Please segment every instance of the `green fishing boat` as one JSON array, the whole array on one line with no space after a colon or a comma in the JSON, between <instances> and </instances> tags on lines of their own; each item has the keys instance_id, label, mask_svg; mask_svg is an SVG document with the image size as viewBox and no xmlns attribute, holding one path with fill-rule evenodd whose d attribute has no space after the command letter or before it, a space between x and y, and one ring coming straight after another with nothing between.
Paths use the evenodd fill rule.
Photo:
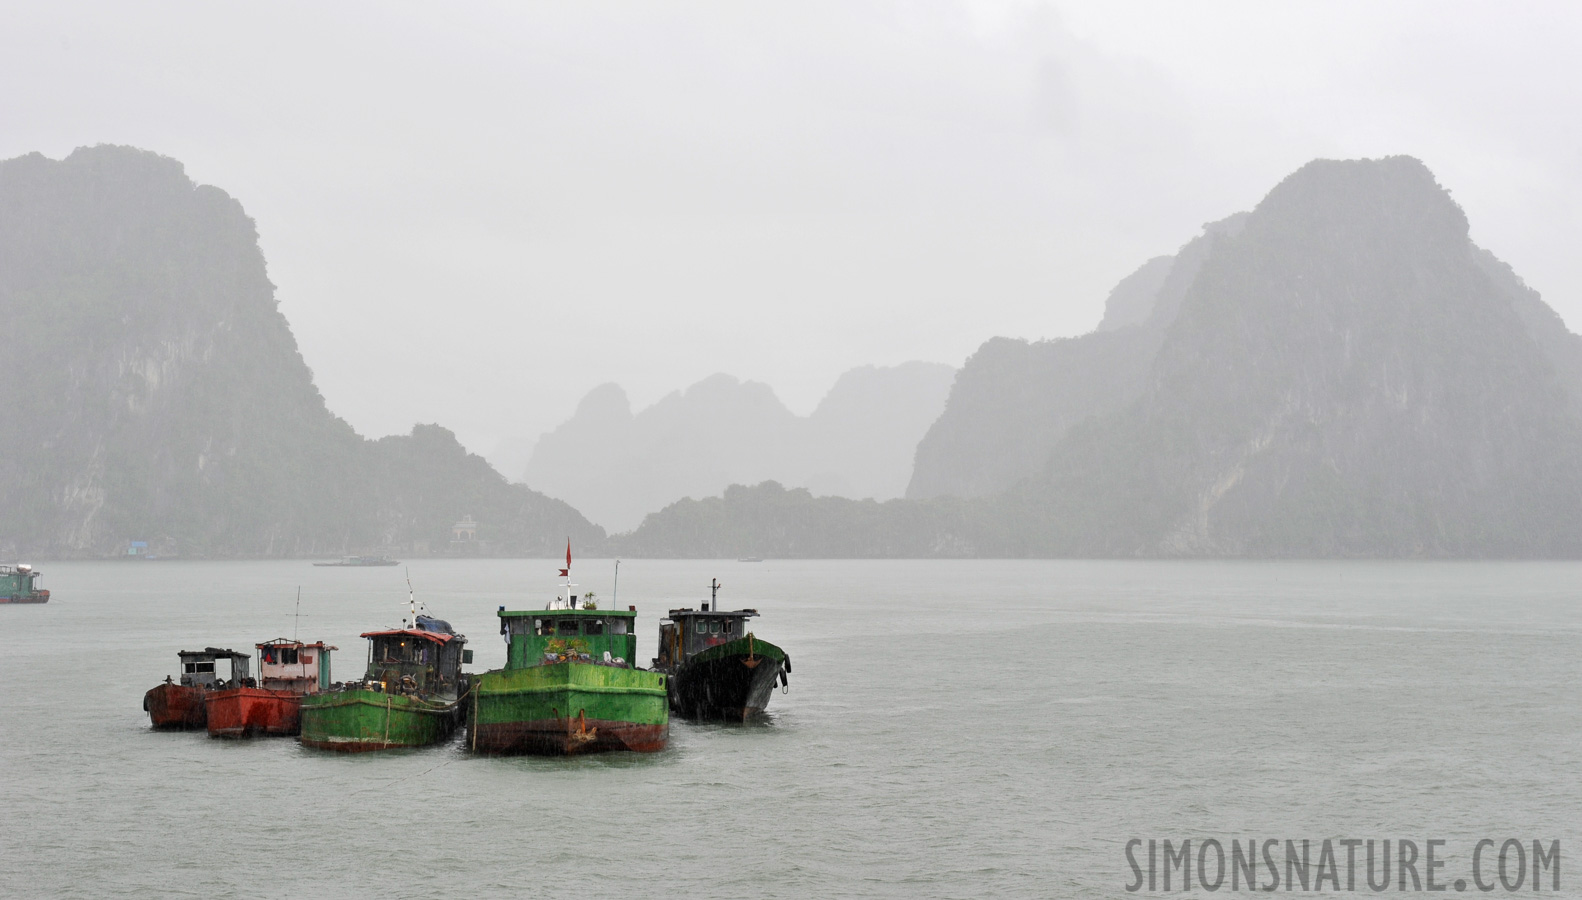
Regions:
<instances>
[{"instance_id":1,"label":"green fishing boat","mask_svg":"<svg viewBox=\"0 0 1582 900\"><path fill-rule=\"evenodd\" d=\"M401 628L361 634L369 641L369 661L363 681L335 685L329 690L305 696L302 701L300 742L307 747L345 752L359 752L427 746L450 738L463 719L468 685L460 666L471 661L471 651L464 649L465 636L456 633L446 621L415 613Z\"/></svg>"},{"instance_id":2,"label":"green fishing boat","mask_svg":"<svg viewBox=\"0 0 1582 900\"><path fill-rule=\"evenodd\" d=\"M623 611L579 607L569 581L570 556L568 549L566 595L542 610L512 611L499 607L500 630L507 643L506 667L473 678L467 744L478 753L563 755L618 750L649 752L662 750L668 741L669 719L666 675L636 668L635 606Z\"/></svg>"}]
</instances>

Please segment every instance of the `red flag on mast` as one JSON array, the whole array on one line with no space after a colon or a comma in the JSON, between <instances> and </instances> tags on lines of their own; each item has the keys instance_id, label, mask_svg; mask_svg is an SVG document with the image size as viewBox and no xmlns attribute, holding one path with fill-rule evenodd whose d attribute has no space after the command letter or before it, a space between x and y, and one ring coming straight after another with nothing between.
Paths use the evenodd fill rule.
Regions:
<instances>
[{"instance_id":1,"label":"red flag on mast","mask_svg":"<svg viewBox=\"0 0 1582 900\"><path fill-rule=\"evenodd\" d=\"M568 537L568 541L566 555L566 567L560 570L560 575L563 577L569 577L569 569L571 565L571 545Z\"/></svg>"}]
</instances>

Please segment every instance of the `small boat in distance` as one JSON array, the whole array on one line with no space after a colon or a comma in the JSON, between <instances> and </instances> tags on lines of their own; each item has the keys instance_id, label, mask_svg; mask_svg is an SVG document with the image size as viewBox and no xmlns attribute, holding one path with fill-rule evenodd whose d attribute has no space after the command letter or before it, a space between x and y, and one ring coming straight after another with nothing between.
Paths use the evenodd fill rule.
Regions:
<instances>
[{"instance_id":1,"label":"small boat in distance","mask_svg":"<svg viewBox=\"0 0 1582 900\"><path fill-rule=\"evenodd\" d=\"M744 557L742 558L738 558L737 562L746 563L757 563L765 561L760 557Z\"/></svg>"},{"instance_id":2,"label":"small boat in distance","mask_svg":"<svg viewBox=\"0 0 1582 900\"><path fill-rule=\"evenodd\" d=\"M671 710L684 717L742 722L764 711L777 683L786 688L792 663L782 648L760 639L746 629L748 619L759 616L757 609L718 610L717 594L721 585L714 579L711 583L711 602L703 604L702 611L689 608L669 610L668 618L660 622L659 655L654 661L654 669L669 674L669 698Z\"/></svg>"},{"instance_id":3,"label":"small boat in distance","mask_svg":"<svg viewBox=\"0 0 1582 900\"><path fill-rule=\"evenodd\" d=\"M384 555L376 555L372 556L347 556L337 561L317 562L312 563L317 567L371 567L394 566L399 565L401 561L392 559Z\"/></svg>"},{"instance_id":4,"label":"small boat in distance","mask_svg":"<svg viewBox=\"0 0 1582 900\"><path fill-rule=\"evenodd\" d=\"M196 730L205 728L207 723L205 698L210 691L250 684L249 670L250 656L233 650L210 647L200 651L177 651L181 669L178 683L167 676L166 681L145 693L143 708L149 715L152 727L158 729ZM220 678L215 665L221 660L226 660L230 669L228 679Z\"/></svg>"},{"instance_id":5,"label":"small boat in distance","mask_svg":"<svg viewBox=\"0 0 1582 900\"><path fill-rule=\"evenodd\" d=\"M369 662L362 681L332 685L330 689L301 698L301 744L318 749L346 752L362 752L431 745L451 737L463 718L469 682L459 667L472 661L464 635L456 633L448 622L417 613L417 606L409 591L411 617L402 621L402 628L361 634L369 641Z\"/></svg>"},{"instance_id":6,"label":"small boat in distance","mask_svg":"<svg viewBox=\"0 0 1582 900\"><path fill-rule=\"evenodd\" d=\"M42 573L25 564L16 565L0 565L0 603L47 603L50 597L50 591L36 587Z\"/></svg>"},{"instance_id":7,"label":"small boat in distance","mask_svg":"<svg viewBox=\"0 0 1582 900\"><path fill-rule=\"evenodd\" d=\"M210 736L238 737L256 735L297 735L300 729L300 708L302 696L330 687L330 653L338 648L319 642L310 644L280 638L255 645L260 654L260 686L240 685L207 693L205 699L207 730Z\"/></svg>"}]
</instances>

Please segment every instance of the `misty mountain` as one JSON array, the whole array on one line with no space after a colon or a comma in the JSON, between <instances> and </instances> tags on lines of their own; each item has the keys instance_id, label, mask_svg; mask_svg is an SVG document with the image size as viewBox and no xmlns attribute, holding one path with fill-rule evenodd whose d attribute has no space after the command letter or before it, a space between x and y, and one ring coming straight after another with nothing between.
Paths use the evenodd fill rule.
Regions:
<instances>
[{"instance_id":1,"label":"misty mountain","mask_svg":"<svg viewBox=\"0 0 1582 900\"><path fill-rule=\"evenodd\" d=\"M669 554L688 551L673 535L696 535L721 554L777 554L813 543L808 528L843 530L842 521L885 520L862 528L905 539L906 555L1109 556L1575 556L1582 551L1582 341L1508 268L1471 242L1464 213L1415 158L1312 162L1284 180L1250 213L1209 229L1177 254L1163 280L1156 262L1127 289L1110 327L1079 339L1031 344L1000 339L987 344L960 373L944 414L920 447L912 494L976 493L976 499L909 500L858 511L763 486L667 508L622 540L628 554L663 545ZM1148 316L1139 323L1135 287L1160 284ZM750 526L754 507L777 518Z\"/></svg>"},{"instance_id":2,"label":"misty mountain","mask_svg":"<svg viewBox=\"0 0 1582 900\"><path fill-rule=\"evenodd\" d=\"M1042 470L1056 444L1078 423L1091 416L1116 411L1140 396L1148 371L1182 300L1217 240L1238 233L1246 216L1239 214L1209 225L1175 255L1151 259L1115 287L1107 300L1103 319L1095 332L1077 337L1034 342L1005 338L990 339L965 363L954 384L944 411L919 443L906 497L917 499L940 496L974 497L995 495Z\"/></svg>"},{"instance_id":3,"label":"misty mountain","mask_svg":"<svg viewBox=\"0 0 1582 900\"><path fill-rule=\"evenodd\" d=\"M507 482L439 426L420 426L410 435L366 441L327 409L274 297L253 223L235 200L216 187L194 184L176 161L133 148L104 146L79 149L61 162L35 154L0 162L0 311L9 335L0 371L0 555L108 555L142 539L161 552L192 556L334 554L375 547L445 550L455 520L473 514L492 552L551 552L569 536L595 542L604 535L568 506Z\"/></svg>"},{"instance_id":4,"label":"misty mountain","mask_svg":"<svg viewBox=\"0 0 1582 900\"><path fill-rule=\"evenodd\" d=\"M1077 427L1053 452L1040 484L1022 497L1042 514L1044 544L1103 554L1310 556L1546 556L1574 554L1582 545L1582 436L1574 393L1575 343L1534 295L1469 241L1466 216L1420 161L1398 156L1382 160L1313 162L1284 180L1250 213L1240 234L1218 243L1203 262L1155 359L1141 398L1127 408Z\"/></svg>"},{"instance_id":5,"label":"misty mountain","mask_svg":"<svg viewBox=\"0 0 1582 900\"><path fill-rule=\"evenodd\" d=\"M773 480L832 496L890 499L904 492L916 442L942 409L955 369L941 364L912 362L892 367L864 366L844 373L810 416L800 418L787 409L768 386L718 373L635 414L625 393L617 384L600 385L583 398L572 418L540 439L522 479L533 488L567 501L613 531L634 528L645 515L684 497L707 497L732 484Z\"/></svg>"}]
</instances>

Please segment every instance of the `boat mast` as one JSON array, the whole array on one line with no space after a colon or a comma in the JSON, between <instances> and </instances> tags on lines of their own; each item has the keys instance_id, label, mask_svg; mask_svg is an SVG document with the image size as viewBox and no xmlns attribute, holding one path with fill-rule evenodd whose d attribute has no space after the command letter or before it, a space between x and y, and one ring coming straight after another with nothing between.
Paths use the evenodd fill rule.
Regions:
<instances>
[{"instance_id":1,"label":"boat mast","mask_svg":"<svg viewBox=\"0 0 1582 900\"><path fill-rule=\"evenodd\" d=\"M403 628L415 628L416 624L416 617L415 594L410 579L409 567L406 571L406 579L409 589L409 600L410 620L403 622Z\"/></svg>"},{"instance_id":2,"label":"boat mast","mask_svg":"<svg viewBox=\"0 0 1582 900\"><path fill-rule=\"evenodd\" d=\"M560 570L560 575L566 579L562 586L565 588L565 596L564 600L566 609L574 609L572 601L571 588L577 586L570 581L569 571L571 567L571 547L569 537L568 539L566 557L566 566Z\"/></svg>"},{"instance_id":3,"label":"boat mast","mask_svg":"<svg viewBox=\"0 0 1582 900\"><path fill-rule=\"evenodd\" d=\"M718 611L717 594L719 589L722 585L718 583L717 578L711 578L711 603L710 608L704 611Z\"/></svg>"}]
</instances>

